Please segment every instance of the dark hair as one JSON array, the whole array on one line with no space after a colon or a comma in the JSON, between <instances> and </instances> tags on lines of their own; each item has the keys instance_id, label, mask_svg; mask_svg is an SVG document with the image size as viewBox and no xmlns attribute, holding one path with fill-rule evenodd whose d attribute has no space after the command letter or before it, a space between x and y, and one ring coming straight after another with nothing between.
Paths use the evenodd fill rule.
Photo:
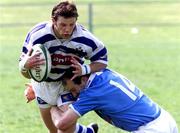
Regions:
<instances>
[{"instance_id":1,"label":"dark hair","mask_svg":"<svg viewBox=\"0 0 180 133\"><path fill-rule=\"evenodd\" d=\"M63 84L66 84L65 80L67 79L71 79L74 75L73 71L76 70L74 68L70 67L71 68L67 69L63 75L62 80ZM86 74L88 75L84 75L76 77L72 80L74 83L79 85L80 83L81 85L81 78L85 76L89 76L91 74Z\"/></svg>"},{"instance_id":2,"label":"dark hair","mask_svg":"<svg viewBox=\"0 0 180 133\"><path fill-rule=\"evenodd\" d=\"M65 18L77 17L76 18L77 20L78 14L77 9L75 4L71 3L67 1L63 1L65 2L61 2L55 6L54 7L52 11L51 17L55 19L56 21L58 17L61 16Z\"/></svg>"}]
</instances>

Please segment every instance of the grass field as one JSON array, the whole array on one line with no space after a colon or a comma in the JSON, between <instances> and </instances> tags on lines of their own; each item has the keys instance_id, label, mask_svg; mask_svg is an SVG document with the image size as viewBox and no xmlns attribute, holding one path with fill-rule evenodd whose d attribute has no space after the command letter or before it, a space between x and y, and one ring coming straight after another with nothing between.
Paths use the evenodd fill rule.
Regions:
<instances>
[{"instance_id":1,"label":"grass field","mask_svg":"<svg viewBox=\"0 0 180 133\"><path fill-rule=\"evenodd\" d=\"M128 3L104 4L95 3L93 7L94 13L93 19L94 27L94 34L100 38L104 42L108 49L109 57L109 67L116 70L125 75L135 83L140 88L155 101L172 114L176 120L179 128L180 128L180 113L179 109L180 105L180 95L179 91L180 83L180 52L180 16L179 18L180 10L179 11L180 2L164 0L160 2L145 3L149 0L140 0L145 2L143 3ZM45 0L41 1L41 3L49 2L51 4L33 6L36 0L26 0L22 1L18 0L1 0L0 5L5 4L11 4L11 6L0 6L1 19L0 20L0 83L1 87L0 90L0 133L46 133L47 131L40 118L39 112L35 102L28 104L27 105L23 95L24 89L24 84L29 81L21 76L18 70L18 61L22 45L27 32L32 27L32 23L48 20L50 16L51 9L57 1ZM87 124L94 121L100 125L100 133L121 133L122 131L113 127L97 117L97 115L92 112L80 119L80 123ZM80 15L79 21L87 26L87 4L78 4ZM16 2L20 4L25 3L32 3L27 6L23 5L14 6ZM131 31L134 29L138 29L138 33ZM132 0L135 2L140 2L137 0ZM99 0L95 0L92 2L96 2Z\"/></svg>"}]
</instances>

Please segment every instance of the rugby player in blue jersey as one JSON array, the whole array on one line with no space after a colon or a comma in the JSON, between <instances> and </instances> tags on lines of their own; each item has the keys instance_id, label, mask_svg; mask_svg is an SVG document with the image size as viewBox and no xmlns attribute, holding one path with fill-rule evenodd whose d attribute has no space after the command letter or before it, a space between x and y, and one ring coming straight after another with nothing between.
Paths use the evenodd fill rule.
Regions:
<instances>
[{"instance_id":1,"label":"rugby player in blue jersey","mask_svg":"<svg viewBox=\"0 0 180 133\"><path fill-rule=\"evenodd\" d=\"M41 44L45 46L49 51L51 55L52 61L52 68L50 73L47 79L43 82L39 83L31 79L31 83L28 88L32 90L27 90L27 97L28 101L32 100L35 96L37 103L39 107L42 118L50 133L57 133L57 130L53 123L51 119L50 110L52 106L57 105L57 99L64 89L61 83L62 77L67 68L71 66L75 68L74 75L72 79L79 75L83 75L98 71L106 68L107 64L107 52L106 48L103 43L92 34L85 28L81 25L77 23L78 13L75 4L67 1L58 3L53 9L51 16L51 21L47 22L43 22L36 25L29 31L23 45L22 52L20 59L19 66L21 72L23 76L30 79L28 72L28 70L38 66L44 63L44 61L37 58L38 54L36 54L33 56L29 56L32 46L37 44ZM90 64L84 64L84 59L90 60ZM28 94L32 92L33 95ZM31 84L32 85L33 91L31 88Z\"/></svg>"},{"instance_id":2,"label":"rugby player in blue jersey","mask_svg":"<svg viewBox=\"0 0 180 133\"><path fill-rule=\"evenodd\" d=\"M63 130L71 128L73 124L75 124L78 118L82 116L90 111L94 111L102 118L106 121L115 126L126 131L134 133L178 133L177 125L175 121L169 113L159 106L148 97L136 86L129 80L124 76L118 73L108 69L105 69L100 72L93 73L78 77L73 80L70 80L74 74L72 73L72 69L68 69L64 75L63 83L66 88L72 92L72 94L78 99L74 103L70 104L69 109L64 113L59 112L55 106L51 110L53 120L55 124L58 128Z\"/></svg>"}]
</instances>

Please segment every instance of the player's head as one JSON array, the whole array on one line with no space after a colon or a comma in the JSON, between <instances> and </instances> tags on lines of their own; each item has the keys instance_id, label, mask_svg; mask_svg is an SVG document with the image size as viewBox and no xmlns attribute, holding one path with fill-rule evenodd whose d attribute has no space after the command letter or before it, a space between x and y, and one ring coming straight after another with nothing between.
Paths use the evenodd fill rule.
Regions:
<instances>
[{"instance_id":1,"label":"player's head","mask_svg":"<svg viewBox=\"0 0 180 133\"><path fill-rule=\"evenodd\" d=\"M88 80L89 76L89 74L87 75L79 76L75 78L72 80L71 79L74 75L73 71L75 70L73 68L69 68L69 70L68 68L62 78L62 82L64 87L69 90L72 91L79 91L84 88Z\"/></svg>"},{"instance_id":2,"label":"player's head","mask_svg":"<svg viewBox=\"0 0 180 133\"><path fill-rule=\"evenodd\" d=\"M52 11L51 17L55 20L57 21L58 19L58 17L70 18L74 17L76 19L78 18L78 14L76 6L74 3L68 1L65 1L61 2L59 4L55 5Z\"/></svg>"},{"instance_id":3,"label":"player's head","mask_svg":"<svg viewBox=\"0 0 180 133\"><path fill-rule=\"evenodd\" d=\"M66 1L62 1L64 2L61 2L55 6L54 7L52 11L51 17L52 19L54 31L56 35L58 38L67 39L71 36L73 31L75 27L76 22L78 17L78 14L76 6L74 3Z\"/></svg>"}]
</instances>

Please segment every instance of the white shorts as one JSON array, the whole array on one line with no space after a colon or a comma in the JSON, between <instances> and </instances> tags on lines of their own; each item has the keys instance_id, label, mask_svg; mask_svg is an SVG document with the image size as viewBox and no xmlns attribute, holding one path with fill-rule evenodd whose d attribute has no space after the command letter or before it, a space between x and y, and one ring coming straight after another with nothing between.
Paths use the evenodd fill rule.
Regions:
<instances>
[{"instance_id":1,"label":"white shorts","mask_svg":"<svg viewBox=\"0 0 180 133\"><path fill-rule=\"evenodd\" d=\"M137 131L131 132L134 133L178 133L178 129L175 121L169 113L163 109L161 109L161 113L160 116L151 122L144 126L139 127L139 130Z\"/></svg>"},{"instance_id":2,"label":"white shorts","mask_svg":"<svg viewBox=\"0 0 180 133\"><path fill-rule=\"evenodd\" d=\"M40 83L33 80L31 80L32 86L36 96L37 103L40 108L47 108L54 105L57 105L57 102L59 95L65 91L63 86L61 82L62 81L56 82L40 82Z\"/></svg>"}]
</instances>

